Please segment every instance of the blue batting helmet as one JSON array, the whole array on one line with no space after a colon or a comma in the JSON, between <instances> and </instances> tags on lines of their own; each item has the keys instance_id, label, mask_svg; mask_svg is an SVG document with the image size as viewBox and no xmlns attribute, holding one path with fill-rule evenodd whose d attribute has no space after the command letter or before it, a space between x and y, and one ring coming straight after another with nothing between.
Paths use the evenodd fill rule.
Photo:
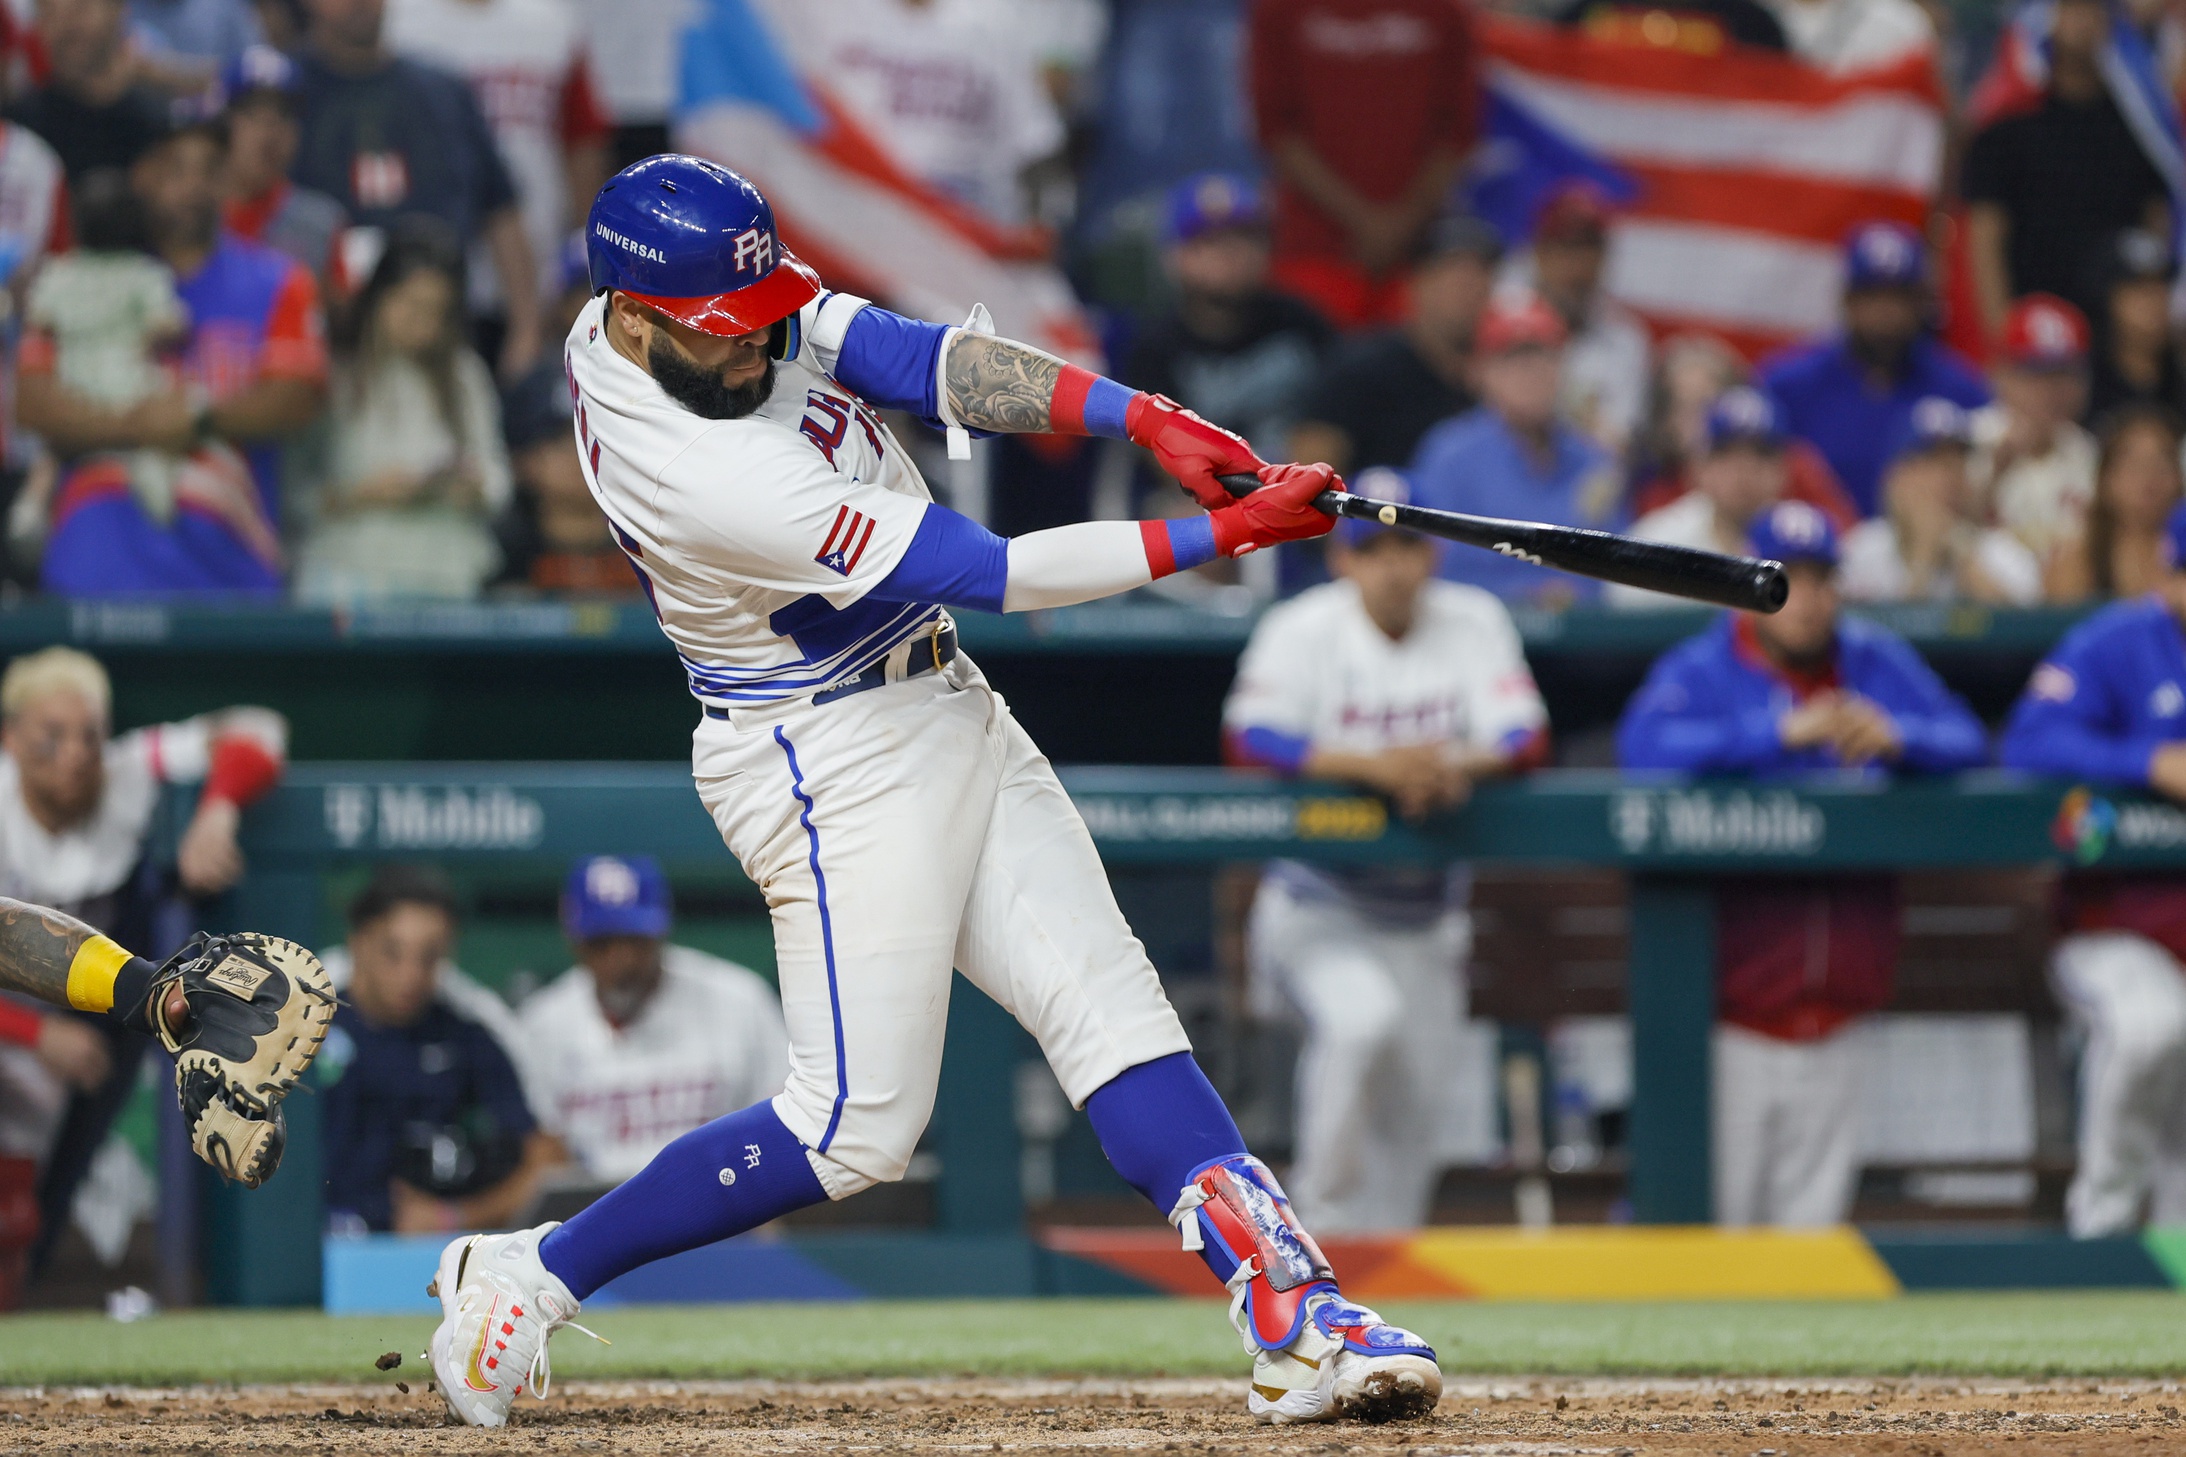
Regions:
<instances>
[{"instance_id":1,"label":"blue batting helmet","mask_svg":"<svg viewBox=\"0 0 2186 1457\"><path fill-rule=\"evenodd\" d=\"M757 188L733 171L694 156L656 155L622 170L601 189L590 210L585 230L590 282L595 293L614 288L679 321L710 334L732 337L762 329L796 312L821 291L817 274L780 245L771 208Z\"/></svg>"}]
</instances>

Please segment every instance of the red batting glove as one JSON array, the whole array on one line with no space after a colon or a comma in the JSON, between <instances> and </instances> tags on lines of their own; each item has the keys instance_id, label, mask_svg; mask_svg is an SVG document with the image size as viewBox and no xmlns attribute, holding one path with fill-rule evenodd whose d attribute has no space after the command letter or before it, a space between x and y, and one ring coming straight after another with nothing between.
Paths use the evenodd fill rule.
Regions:
<instances>
[{"instance_id":1,"label":"red batting glove","mask_svg":"<svg viewBox=\"0 0 2186 1457\"><path fill-rule=\"evenodd\" d=\"M1224 473L1258 474L1266 466L1242 437L1216 426L1165 396L1143 392L1130 405L1124 418L1127 439L1152 451L1161 465L1209 512L1228 507L1235 499L1214 477Z\"/></svg>"},{"instance_id":2,"label":"red batting glove","mask_svg":"<svg viewBox=\"0 0 2186 1457\"><path fill-rule=\"evenodd\" d=\"M1344 491L1347 487L1326 464L1279 464L1262 468L1263 488L1210 513L1215 545L1220 556L1238 557L1260 547L1322 536L1333 529L1335 518L1313 506L1314 499L1325 490Z\"/></svg>"}]
</instances>

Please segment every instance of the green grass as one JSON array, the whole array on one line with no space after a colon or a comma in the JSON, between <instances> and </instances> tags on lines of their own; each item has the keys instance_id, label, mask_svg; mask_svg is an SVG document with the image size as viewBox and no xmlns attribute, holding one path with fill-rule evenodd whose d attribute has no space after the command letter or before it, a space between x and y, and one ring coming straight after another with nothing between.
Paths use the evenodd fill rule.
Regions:
<instances>
[{"instance_id":1,"label":"green grass","mask_svg":"<svg viewBox=\"0 0 2186 1457\"><path fill-rule=\"evenodd\" d=\"M2186 1370L2186 1299L2162 1291L1922 1295L1875 1302L1513 1303L1427 1302L1389 1305L1384 1313L1432 1339L1452 1373L1812 1375L1926 1373L1960 1375L2170 1375ZM1244 1365L1218 1303L1142 1299L625 1307L600 1311L593 1324L615 1343L605 1348L567 1331L554 1344L558 1377L731 1377L828 1378L929 1375L1236 1375ZM429 1318L331 1317L309 1312L181 1312L125 1327L87 1314L0 1317L0 1385L420 1380ZM382 1376L372 1360L388 1349L406 1354L402 1370Z\"/></svg>"}]
</instances>

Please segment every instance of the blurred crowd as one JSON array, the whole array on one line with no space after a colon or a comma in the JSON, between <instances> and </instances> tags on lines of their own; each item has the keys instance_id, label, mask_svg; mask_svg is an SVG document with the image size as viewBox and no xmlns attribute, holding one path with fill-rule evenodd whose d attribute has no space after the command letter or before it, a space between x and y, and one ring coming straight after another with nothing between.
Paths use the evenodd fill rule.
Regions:
<instances>
[{"instance_id":1,"label":"blurred crowd","mask_svg":"<svg viewBox=\"0 0 2186 1457\"><path fill-rule=\"evenodd\" d=\"M1467 210L1488 146L1480 15L1463 0L829 0L754 4L888 165L976 216L1005 254L1049 261L1069 280L1116 374L1247 435L1264 456L1403 469L1421 502L1727 547L1776 499L1807 500L1847 533L1845 591L1856 600L2072 601L2137 590L2154 570L2161 518L2180 493L2177 161L2147 141L2177 119L2116 77L2114 26L2126 26L2169 73L2186 63L2186 23L2165 0L2059 0L2030 21L1942 0L1593 0L1494 7L1634 44L1773 50L1829 76L1911 61L1932 67L1948 116L1947 166L1925 227L1877 218L1842 237L1840 325L1779 347L1653 327L1611 294L1623 201L1576 174L1494 225ZM0 278L5 280L5 578L19 592L287 597L312 604L636 588L583 484L557 345L588 289L578 223L614 168L670 145L688 14L662 0L13 0L0 9ZM984 445L977 489L935 455L935 485L1006 533L1078 514L1173 513L1184 505L1128 447L1011 440ZM1318 550L1297 548L1164 583L1171 595L1242 607L1325 577ZM1453 556L1444 570L1517 601L1555 607L1595 589L1515 563Z\"/></svg>"},{"instance_id":2,"label":"blurred crowd","mask_svg":"<svg viewBox=\"0 0 2186 1457\"><path fill-rule=\"evenodd\" d=\"M1932 67L1949 116L1946 176L1921 224L1876 215L1833 238L1837 322L1815 338L1768 344L1654 328L1610 291L1625 202L1592 180L1558 182L1500 226L1463 203L1487 131L1478 15L1462 0L785 0L770 7L887 160L1069 278L1117 375L1243 433L1266 458L1330 462L1367 493L1784 560L1792 599L1776 617L1727 615L1663 657L1625 711L1615 749L1625 768L1764 778L1830 768L1880 777L2003 764L2186 800L2186 514L2182 514L2181 156L2147 141L2176 135L2186 19L2168 0L2048 0L2017 18L1921 0L1588 0L1499 7L1601 36L1779 51L1825 75L1913 61ZM685 7L665 0L11 0L0 8L0 276L5 278L5 572L18 591L238 595L319 603L637 590L584 481L557 344L589 292L575 223L614 168L669 146ZM458 902L430 873L388 866L355 898L336 968L346 999L321 1061L334 1226L419 1231L494 1224L625 1176L668 1139L779 1084L780 1012L753 974L673 944L666 881L644 860L596 859L575 866L561 903L572 968L515 1012L453 968ZM1362 785L1413 816L1460 805L1476 782L1545 762L1550 728L1510 608L1660 609L1671 601L1349 521L1328 541L1185 572L1149 589L1231 610L1268 603L1225 716L1233 761ZM1466 877L1270 868L1247 926L1260 1010L1305 1025L1293 1190L1324 1229L1389 1227L1425 1218L1436 1172L1433 1083L1463 1052ZM1718 898L1715 1197L1725 1223L1832 1223L1852 1206L1858 1027L1891 1000L1903 931L1895 877L1776 877ZM161 784L205 782L175 871L189 893L218 892L241 874L235 816L279 777L286 726L258 709L112 736L104 672L67 652L19 659L0 684L0 888L117 929L162 903L143 856ZM2186 1211L2186 891L2163 877L2071 875L2052 974L2062 1011L2084 1033L2072 1230L2101 1235ZM0 1002L0 1228L58 1230L87 1183L142 1050ZM1910 646L1842 609L1865 602L2089 603L2115 598L2038 668L1996 742ZM999 529L1192 509L1146 459L1111 441L988 441L978 492L935 454L934 484ZM2162 68L2164 118L2113 64L2121 25Z\"/></svg>"}]
</instances>

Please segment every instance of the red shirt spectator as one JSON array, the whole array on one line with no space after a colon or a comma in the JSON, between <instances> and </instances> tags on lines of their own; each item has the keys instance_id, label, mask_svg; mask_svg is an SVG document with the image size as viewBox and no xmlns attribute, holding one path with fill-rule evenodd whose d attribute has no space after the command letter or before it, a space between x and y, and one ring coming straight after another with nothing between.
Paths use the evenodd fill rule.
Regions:
<instances>
[{"instance_id":1,"label":"red shirt spectator","mask_svg":"<svg viewBox=\"0 0 2186 1457\"><path fill-rule=\"evenodd\" d=\"M1402 305L1401 274L1430 222L1442 211L1459 167L1478 136L1477 44L1464 0L1257 0L1250 19L1251 83L1260 136L1280 177L1275 228L1276 280L1341 323L1396 322Z\"/></svg>"}]
</instances>

